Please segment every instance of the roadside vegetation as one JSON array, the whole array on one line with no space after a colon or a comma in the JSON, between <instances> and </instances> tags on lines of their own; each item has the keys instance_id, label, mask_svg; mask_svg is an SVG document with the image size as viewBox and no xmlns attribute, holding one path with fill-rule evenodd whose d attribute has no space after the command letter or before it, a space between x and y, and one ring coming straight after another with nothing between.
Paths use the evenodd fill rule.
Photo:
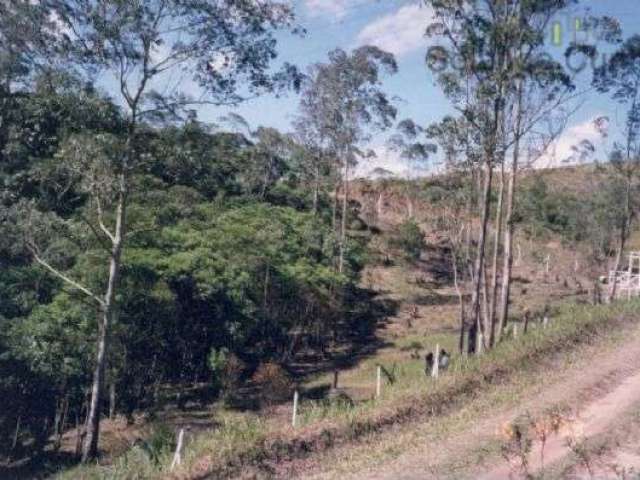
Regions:
<instances>
[{"instance_id":1,"label":"roadside vegetation","mask_svg":"<svg viewBox=\"0 0 640 480\"><path fill-rule=\"evenodd\" d=\"M284 419L285 425L257 416L240 416L221 413L217 430L198 437L190 443L183 467L171 475L169 471L174 445L172 437L165 437L166 442L154 447L153 435L147 446L136 447L109 466L83 467L66 472L61 478L99 479L104 478L157 478L162 475L192 478L199 478L203 475L215 478L232 478L248 468L256 474L268 474L277 464L295 461L350 443L365 439L371 441L370 435L383 433L388 429L429 419L430 417L451 414L485 391L536 368L548 358L568 354L582 346L605 341L610 337L617 338L635 325L640 309L640 302L635 301L603 306L567 306L557 313L547 328L538 325L525 335L505 340L491 352L481 357L455 358L449 372L436 380L424 376L424 361L406 361L397 369L395 382L384 386L382 398L362 400L353 405L338 401L331 403L326 401L302 400L299 427L293 430ZM374 392L375 364L366 362L358 368L357 376L349 378L351 383L370 379L372 398ZM152 454L147 448L157 448Z\"/></svg>"},{"instance_id":2,"label":"roadside vegetation","mask_svg":"<svg viewBox=\"0 0 640 480\"><path fill-rule=\"evenodd\" d=\"M547 52L547 25L575 3L570 0L426 0L425 33L439 46L425 55L437 88L456 111L428 125L400 116L401 103L385 90L385 81L399 73L396 56L374 45L332 49L310 65L293 65L279 58L279 41L303 42L306 32L291 1L80 0L0 1L0 342L0 474L21 477L58 474L65 478L156 478L161 475L231 477L249 466L267 474L282 463L452 410L540 358L617 331L636 314L637 303L615 304L617 277L605 290L599 276L622 268L625 254L637 243L637 217L640 207L640 35L625 36L616 18L585 16L584 23L615 53L594 71L575 73ZM575 85L586 83L615 103L625 127L610 132L607 117L595 118L592 126L612 147L599 153L591 139L578 139L568 158L555 158L554 148L582 100ZM264 95L296 95L297 111L287 131L251 123L232 108ZM354 177L381 146L421 178L398 178L379 168L376 180ZM427 356L438 345L452 362L437 382L428 375ZM598 48L573 42L565 56L595 57ZM199 118L206 107L228 111L213 123ZM292 428L290 404L295 391L301 394L296 426ZM385 373L380 397L375 398L377 374Z\"/></svg>"}]
</instances>

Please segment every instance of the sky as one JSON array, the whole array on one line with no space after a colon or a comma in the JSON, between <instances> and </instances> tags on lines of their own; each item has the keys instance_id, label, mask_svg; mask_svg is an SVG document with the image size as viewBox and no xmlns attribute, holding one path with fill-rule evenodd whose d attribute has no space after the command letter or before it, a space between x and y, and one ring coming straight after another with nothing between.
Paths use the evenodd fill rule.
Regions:
<instances>
[{"instance_id":1,"label":"sky","mask_svg":"<svg viewBox=\"0 0 640 480\"><path fill-rule=\"evenodd\" d=\"M397 97L398 119L410 118L422 125L428 125L453 112L448 101L441 92L424 61L429 44L423 33L431 18L430 10L418 0L294 0L294 6L298 21L308 30L303 38L278 33L280 55L278 60L291 62L303 70L312 63L326 61L328 52L337 47L347 50L366 44L373 44L395 55L399 68L398 73L383 80L383 88L391 97ZM580 109L572 116L564 133L555 146L554 159L563 159L571 153L571 146L584 138L597 145L599 155L604 155L621 121L617 105L604 96L591 92L582 99ZM199 113L201 120L216 123L220 117L231 111L242 115L253 127L268 126L288 131L297 109L298 97L292 93L284 97L265 96L233 108L204 107ZM579 18L587 9L596 15L609 15L620 19L625 38L639 32L640 0L581 0L579 5L557 19L562 32L560 44L550 47L554 56L560 57L573 37L570 30L575 18ZM406 164L384 148L387 135L380 133L373 138L370 146L378 152L378 157L359 167L359 174L365 174L379 166L401 174L406 173ZM604 141L593 125L593 120L601 116L609 116L612 134ZM588 68L576 78L579 89L588 89L592 71Z\"/></svg>"}]
</instances>

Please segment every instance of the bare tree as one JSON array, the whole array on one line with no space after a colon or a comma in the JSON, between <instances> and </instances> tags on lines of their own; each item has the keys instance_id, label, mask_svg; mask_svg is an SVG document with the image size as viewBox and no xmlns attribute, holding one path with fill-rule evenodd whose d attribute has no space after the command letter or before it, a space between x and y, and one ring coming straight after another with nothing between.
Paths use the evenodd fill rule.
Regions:
<instances>
[{"instance_id":1,"label":"bare tree","mask_svg":"<svg viewBox=\"0 0 640 480\"><path fill-rule=\"evenodd\" d=\"M620 267L622 255L631 232L632 223L638 211L638 190L640 186L640 41L640 35L634 35L623 43L606 64L595 70L593 82L598 91L611 94L612 98L625 108L625 123L621 140L615 142L609 159L611 183L618 186L620 206L611 205L612 211L620 210L617 222L618 238L613 269L616 273ZM614 274L613 283L610 287L607 301L612 301L616 296L617 279Z\"/></svg>"}]
</instances>

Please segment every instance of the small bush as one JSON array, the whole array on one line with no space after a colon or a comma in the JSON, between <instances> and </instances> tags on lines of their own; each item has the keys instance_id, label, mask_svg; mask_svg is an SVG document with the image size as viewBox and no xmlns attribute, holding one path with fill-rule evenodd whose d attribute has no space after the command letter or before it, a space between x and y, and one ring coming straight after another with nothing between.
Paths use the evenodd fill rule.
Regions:
<instances>
[{"instance_id":1,"label":"small bush","mask_svg":"<svg viewBox=\"0 0 640 480\"><path fill-rule=\"evenodd\" d=\"M268 362L260 365L251 379L261 388L261 398L266 405L271 405L288 399L293 391L293 382L290 376L282 367L272 362Z\"/></svg>"},{"instance_id":2,"label":"small bush","mask_svg":"<svg viewBox=\"0 0 640 480\"><path fill-rule=\"evenodd\" d=\"M425 243L423 234L418 225L412 220L407 220L400 225L396 239L394 241L395 246L401 249L409 259L416 260L419 258L422 251L426 245Z\"/></svg>"},{"instance_id":3,"label":"small bush","mask_svg":"<svg viewBox=\"0 0 640 480\"><path fill-rule=\"evenodd\" d=\"M234 353L229 353L227 349L221 348L220 350L212 349L208 359L209 366L214 375L213 382L215 388L222 393L224 399L228 400L232 399L241 383L242 376L246 367L244 363Z\"/></svg>"},{"instance_id":4,"label":"small bush","mask_svg":"<svg viewBox=\"0 0 640 480\"><path fill-rule=\"evenodd\" d=\"M152 429L151 434L147 440L142 443L141 447L151 462L155 465L159 465L162 457L171 453L175 447L175 435L172 429L165 424L155 424Z\"/></svg>"}]
</instances>

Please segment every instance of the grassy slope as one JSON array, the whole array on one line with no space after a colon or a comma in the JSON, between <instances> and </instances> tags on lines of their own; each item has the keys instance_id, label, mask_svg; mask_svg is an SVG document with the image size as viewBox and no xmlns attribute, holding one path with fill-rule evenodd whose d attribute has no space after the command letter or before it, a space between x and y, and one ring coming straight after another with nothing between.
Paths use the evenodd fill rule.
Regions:
<instances>
[{"instance_id":1,"label":"grassy slope","mask_svg":"<svg viewBox=\"0 0 640 480\"><path fill-rule=\"evenodd\" d=\"M553 353L533 357L512 374L504 377L501 381L488 384L477 395L466 398L459 409L418 422L402 425L393 430L393 434L372 436L345 449L330 451L315 459L313 463L284 478L345 479L369 478L373 480L396 480L395 472L403 472L402 479L449 478L458 480L476 478L486 467L501 461L504 439L501 433L504 425L523 414L530 414L535 418L554 408L574 411L616 388L631 374L637 374L637 366L640 359L640 329L637 322L640 306L630 307L623 315L628 321L612 322L603 319L605 333L589 332L582 341L565 343Z\"/></svg>"},{"instance_id":2,"label":"grassy slope","mask_svg":"<svg viewBox=\"0 0 640 480\"><path fill-rule=\"evenodd\" d=\"M361 402L352 408L340 405L322 407L310 404L304 405L303 425L295 431L276 426L257 418L223 422L221 428L196 440L189 445L186 464L172 477L179 478L220 478L236 476L250 469L270 475L278 464L299 460L338 446L366 438L399 425L425 421L434 416L457 411L475 398L491 391L491 387L508 381L524 369L564 349L570 350L609 335L614 335L640 315L640 302L629 302L606 307L566 307L547 330L537 329L525 337L506 341L492 352L480 358L465 360L461 358L455 361L451 372L437 382L425 381L420 363L407 364L393 386L386 386L382 400ZM157 466L153 465L141 451L134 449L109 468L82 468L67 472L62 478L157 478L167 471L170 455L162 455Z\"/></svg>"},{"instance_id":3,"label":"grassy slope","mask_svg":"<svg viewBox=\"0 0 640 480\"><path fill-rule=\"evenodd\" d=\"M364 437L395 424L423 419L437 412L440 398L455 393L456 401L447 408L458 408L493 382L500 382L524 366L530 355L546 355L545 342L551 342L550 349L556 348L554 335L559 335L562 343L582 329L581 320L570 317L576 313L566 310L561 316L564 325L548 331L549 335L530 344L539 333L514 343L507 343L481 360L454 359L455 374L445 376L437 386L425 381L422 361L410 359L411 347L421 346L421 355L438 343L452 353L457 345L457 298L442 266L448 263L437 246L437 232L430 230L429 212L420 220L431 245L421 261L415 264L404 263L396 254L393 266L372 265L363 273L363 286L378 292L380 298L394 301L399 305L397 313L380 328L378 335L383 348L357 362L356 366L340 373L340 384L356 401L355 408L302 399L299 429L294 431L288 426L291 406L285 405L269 413L240 413L215 407L208 414L216 429L197 436L189 445L181 475L191 476L198 472L217 472L216 476L233 475L247 465L258 464L258 470L267 471L273 466ZM563 248L556 239L543 243L517 240L523 254L515 269L514 302L513 312L516 317L526 308L535 312L547 303L562 305L584 299L586 291L578 291L594 273L583 267L575 272L576 256ZM157 478L170 462L171 453L165 448L154 463L141 449L135 448L109 466L73 469L61 478ZM388 252L385 241L405 215L402 195L389 195L382 223L386 230L374 240L372 248ZM396 363L398 380L394 386L385 386L383 398L375 402L371 400L375 390L375 368L379 362L390 368ZM539 261L539 251L554 252L551 274L543 281L542 266ZM330 374L321 374L308 379L304 388L325 387L331 383ZM419 316L409 327L406 320L413 305L418 307ZM606 318L610 313L598 310L595 314ZM592 314L579 310L590 318Z\"/></svg>"}]
</instances>

